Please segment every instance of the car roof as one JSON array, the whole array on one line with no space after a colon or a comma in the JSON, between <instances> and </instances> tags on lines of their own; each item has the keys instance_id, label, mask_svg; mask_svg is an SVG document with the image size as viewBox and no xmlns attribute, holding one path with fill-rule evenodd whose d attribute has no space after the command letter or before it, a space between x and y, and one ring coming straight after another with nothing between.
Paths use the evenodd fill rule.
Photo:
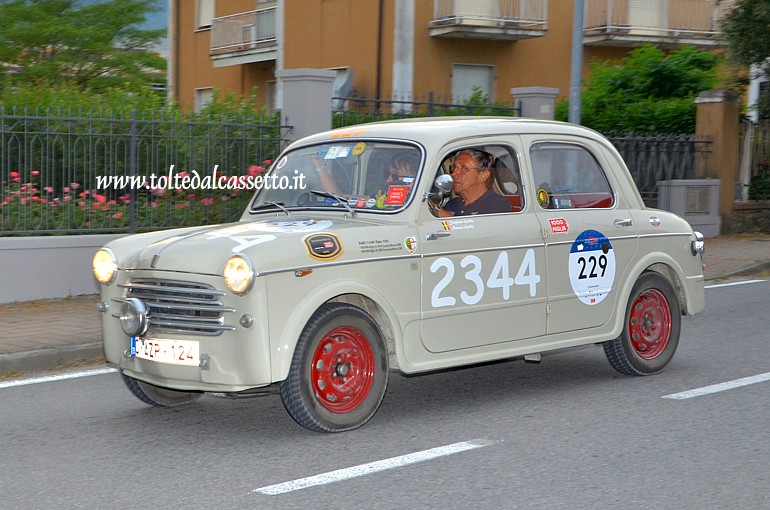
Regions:
<instances>
[{"instance_id":1,"label":"car roof","mask_svg":"<svg viewBox=\"0 0 770 510\"><path fill-rule=\"evenodd\" d=\"M348 126L311 135L295 142L296 146L324 142L331 140L352 142L357 139L405 139L412 140L428 145L432 142L441 142L473 136L488 136L504 134L552 134L581 136L604 141L603 136L593 130L579 125L562 122L524 118L500 117L423 117L375 122Z\"/></svg>"}]
</instances>

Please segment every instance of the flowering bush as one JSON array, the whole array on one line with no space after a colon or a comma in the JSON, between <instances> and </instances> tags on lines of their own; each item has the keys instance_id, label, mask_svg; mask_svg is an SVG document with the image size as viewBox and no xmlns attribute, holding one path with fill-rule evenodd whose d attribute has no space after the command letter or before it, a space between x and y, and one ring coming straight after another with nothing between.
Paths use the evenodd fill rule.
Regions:
<instances>
[{"instance_id":1,"label":"flowering bush","mask_svg":"<svg viewBox=\"0 0 770 510\"><path fill-rule=\"evenodd\" d=\"M86 230L96 232L129 232L238 221L253 194L253 190L235 189L171 189L146 187L134 190L98 190L81 182L71 182L59 187L45 184L53 179L45 179L39 170L34 169L25 172L11 171L0 183L0 230L4 235L34 233L64 233L69 230ZM265 160L264 165L253 165L242 175L231 176L217 175L221 183L243 184L247 178L262 175L271 160ZM179 176L184 177L187 172L180 172Z\"/></svg>"}]
</instances>

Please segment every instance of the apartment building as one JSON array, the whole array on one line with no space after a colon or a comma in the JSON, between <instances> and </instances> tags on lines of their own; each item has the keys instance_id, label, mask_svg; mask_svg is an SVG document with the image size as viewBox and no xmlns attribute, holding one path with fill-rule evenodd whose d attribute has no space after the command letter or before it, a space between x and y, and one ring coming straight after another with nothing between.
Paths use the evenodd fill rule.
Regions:
<instances>
[{"instance_id":1,"label":"apartment building","mask_svg":"<svg viewBox=\"0 0 770 510\"><path fill-rule=\"evenodd\" d=\"M464 101L477 86L492 100L509 100L511 88L539 86L558 89L561 97L569 95L574 0L337 0L169 0L170 41L169 92L174 99L198 111L217 89L247 95L255 89L258 104L271 108L281 107L282 97L274 75L278 69L321 68L336 70L335 91L342 96L354 92L361 97L423 99L430 93L445 100ZM688 44L704 49L718 49L718 21L732 2L711 0L584 0L583 48L583 76L588 73L591 60L619 59L641 44L652 43L669 49Z\"/></svg>"}]
</instances>

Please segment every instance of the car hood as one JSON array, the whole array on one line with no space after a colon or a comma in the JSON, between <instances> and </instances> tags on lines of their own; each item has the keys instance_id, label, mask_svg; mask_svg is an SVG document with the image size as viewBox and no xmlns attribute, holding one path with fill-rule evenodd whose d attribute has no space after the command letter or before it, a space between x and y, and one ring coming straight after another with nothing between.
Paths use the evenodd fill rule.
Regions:
<instances>
[{"instance_id":1,"label":"car hood","mask_svg":"<svg viewBox=\"0 0 770 510\"><path fill-rule=\"evenodd\" d=\"M404 224L372 220L303 216L278 218L272 215L268 218L251 220L228 224L179 229L128 236L112 242L107 246L115 253L120 269L148 270L220 275L227 260L233 255L244 254L250 259L257 273L318 264L329 261L360 258L368 252L365 248L371 243L378 245L388 244L393 252L409 253L409 243L404 244ZM374 225L378 235L372 234Z\"/></svg>"}]
</instances>

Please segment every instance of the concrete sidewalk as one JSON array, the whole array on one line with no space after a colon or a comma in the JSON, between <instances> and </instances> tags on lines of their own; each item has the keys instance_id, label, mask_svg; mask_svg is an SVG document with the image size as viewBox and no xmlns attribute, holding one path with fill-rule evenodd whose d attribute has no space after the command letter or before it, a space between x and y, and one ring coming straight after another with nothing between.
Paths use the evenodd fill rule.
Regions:
<instances>
[{"instance_id":1,"label":"concrete sidewalk","mask_svg":"<svg viewBox=\"0 0 770 510\"><path fill-rule=\"evenodd\" d=\"M99 298L96 294L66 298L16 303L8 305L0 305L0 376L17 375L62 367L104 362L101 340L101 315L96 308ZM705 270L706 280L712 283L716 280L749 276L770 276L770 235L733 234L706 239Z\"/></svg>"}]
</instances>

